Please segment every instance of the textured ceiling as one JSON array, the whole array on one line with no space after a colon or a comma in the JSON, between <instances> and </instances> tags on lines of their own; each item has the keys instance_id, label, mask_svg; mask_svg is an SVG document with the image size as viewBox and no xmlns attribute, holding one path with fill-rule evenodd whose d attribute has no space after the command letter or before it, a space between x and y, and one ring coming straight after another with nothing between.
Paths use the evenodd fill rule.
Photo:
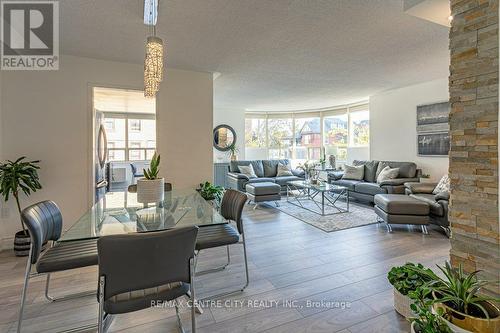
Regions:
<instances>
[{"instance_id":1,"label":"textured ceiling","mask_svg":"<svg viewBox=\"0 0 500 333\"><path fill-rule=\"evenodd\" d=\"M167 65L175 68L222 73L214 82L214 102L216 107L256 110L283 110L316 108L355 102L381 91L447 76L449 60L448 49L448 28L405 14L401 0L160 0L158 33L166 42ZM66 0L61 2L61 53L103 59L139 63L143 60L146 28L143 24L142 0Z\"/></svg>"}]
</instances>

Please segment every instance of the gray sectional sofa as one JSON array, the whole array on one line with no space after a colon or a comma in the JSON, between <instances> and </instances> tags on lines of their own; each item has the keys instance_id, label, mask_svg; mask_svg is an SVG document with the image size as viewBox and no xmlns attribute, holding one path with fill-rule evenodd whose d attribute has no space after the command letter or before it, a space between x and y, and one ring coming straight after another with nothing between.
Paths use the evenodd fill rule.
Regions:
<instances>
[{"instance_id":1,"label":"gray sectional sofa","mask_svg":"<svg viewBox=\"0 0 500 333\"><path fill-rule=\"evenodd\" d=\"M287 176L277 177L277 167L280 162L289 166L290 162L287 158L280 160L263 160L241 161L231 161L229 166L228 179L229 188L235 189L244 192L246 184L268 182L276 183L280 185L283 191L286 187L288 181L304 179L304 172L301 170L292 170L293 176ZM258 178L250 178L239 172L238 165L246 166L252 164L254 171Z\"/></svg>"},{"instance_id":2,"label":"gray sectional sofa","mask_svg":"<svg viewBox=\"0 0 500 333\"><path fill-rule=\"evenodd\" d=\"M369 161L359 161L355 160L352 164L357 166L364 165L364 176L363 180L342 179L343 174L336 172L328 174L328 179L331 184L344 186L348 188L350 197L356 199L373 203L375 194L405 194L405 188L404 183L409 182L418 182L421 175L421 170L417 168L416 164L412 162L380 161L375 160ZM376 180L379 173L386 166L393 168L399 168L399 174L398 178L385 181L379 184Z\"/></svg>"}]
</instances>

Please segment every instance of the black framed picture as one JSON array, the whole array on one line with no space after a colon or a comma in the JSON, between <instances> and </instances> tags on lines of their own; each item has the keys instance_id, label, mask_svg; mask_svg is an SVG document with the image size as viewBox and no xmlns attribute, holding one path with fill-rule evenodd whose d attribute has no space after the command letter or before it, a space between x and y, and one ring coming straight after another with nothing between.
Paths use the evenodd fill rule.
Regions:
<instances>
[{"instance_id":1,"label":"black framed picture","mask_svg":"<svg viewBox=\"0 0 500 333\"><path fill-rule=\"evenodd\" d=\"M440 133L421 133L417 134L417 148L419 156L446 156L449 154L450 146L450 137L449 132L444 132Z\"/></svg>"}]
</instances>

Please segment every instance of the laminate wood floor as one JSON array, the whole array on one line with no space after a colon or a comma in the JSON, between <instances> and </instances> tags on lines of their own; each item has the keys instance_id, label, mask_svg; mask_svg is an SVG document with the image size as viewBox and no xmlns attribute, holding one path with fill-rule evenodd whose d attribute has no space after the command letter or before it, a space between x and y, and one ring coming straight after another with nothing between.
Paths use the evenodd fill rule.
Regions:
<instances>
[{"instance_id":1,"label":"laminate wood floor","mask_svg":"<svg viewBox=\"0 0 500 333\"><path fill-rule=\"evenodd\" d=\"M392 289L385 276L391 266L403 264L408 261L421 262L427 265L441 264L448 259L450 246L447 238L435 228L431 228L428 235L422 235L419 228L395 227L393 233L388 233L383 225L377 224L329 233L324 232L270 207L261 207L254 211L247 205L244 215L251 283L243 293L205 304L204 313L197 316L198 332L315 332L339 332L343 333L370 332L409 332L409 324L392 309ZM36 278L30 282L23 332L53 332L95 322L97 317L97 302L95 296L53 303L47 302L43 296L44 278ZM0 254L0 332L15 332L21 290L26 259L14 257L11 251L5 251ZM129 314L116 316L110 328L110 332L177 332L174 308L153 308ZM220 291L234 289L243 283L244 272L242 247L238 245L231 247L231 265L221 272L199 276L196 283L198 296L206 296ZM93 267L55 274L51 278L52 294L59 295L97 288L97 269ZM225 249L216 249L202 253L199 262L199 270L222 264L225 259ZM187 307L182 309L184 328L190 329L189 311Z\"/></svg>"}]
</instances>

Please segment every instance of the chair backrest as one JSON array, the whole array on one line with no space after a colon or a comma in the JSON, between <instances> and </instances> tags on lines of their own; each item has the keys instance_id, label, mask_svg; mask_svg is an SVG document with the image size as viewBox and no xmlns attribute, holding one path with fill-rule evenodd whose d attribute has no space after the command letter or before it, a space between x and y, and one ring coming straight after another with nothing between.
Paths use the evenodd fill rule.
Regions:
<instances>
[{"instance_id":1,"label":"chair backrest","mask_svg":"<svg viewBox=\"0 0 500 333\"><path fill-rule=\"evenodd\" d=\"M97 243L98 250L99 276L105 276L104 300L108 299L119 294L139 290L161 286L169 283L180 282L190 283L190 259L194 257L194 251L198 228L194 226L164 231L105 236L100 238Z\"/></svg>"},{"instance_id":2,"label":"chair backrest","mask_svg":"<svg viewBox=\"0 0 500 333\"><path fill-rule=\"evenodd\" d=\"M242 215L242 211L247 200L247 195L237 190L229 189L225 191L225 192L221 202L220 211L221 214L225 219L235 221L237 225L238 231L241 234L243 234L243 226L241 217Z\"/></svg>"},{"instance_id":3,"label":"chair backrest","mask_svg":"<svg viewBox=\"0 0 500 333\"><path fill-rule=\"evenodd\" d=\"M52 201L42 201L24 209L21 214L21 219L26 226L30 233L32 250L31 263L35 264L38 260L42 248L42 244L50 240L55 241L60 238L62 230L62 215L57 205Z\"/></svg>"},{"instance_id":4,"label":"chair backrest","mask_svg":"<svg viewBox=\"0 0 500 333\"><path fill-rule=\"evenodd\" d=\"M127 190L128 190L129 193L136 193L137 191L137 185L135 184L131 184L133 185L129 185ZM171 183L164 183L164 191L166 192L171 192L173 187Z\"/></svg>"}]
</instances>

